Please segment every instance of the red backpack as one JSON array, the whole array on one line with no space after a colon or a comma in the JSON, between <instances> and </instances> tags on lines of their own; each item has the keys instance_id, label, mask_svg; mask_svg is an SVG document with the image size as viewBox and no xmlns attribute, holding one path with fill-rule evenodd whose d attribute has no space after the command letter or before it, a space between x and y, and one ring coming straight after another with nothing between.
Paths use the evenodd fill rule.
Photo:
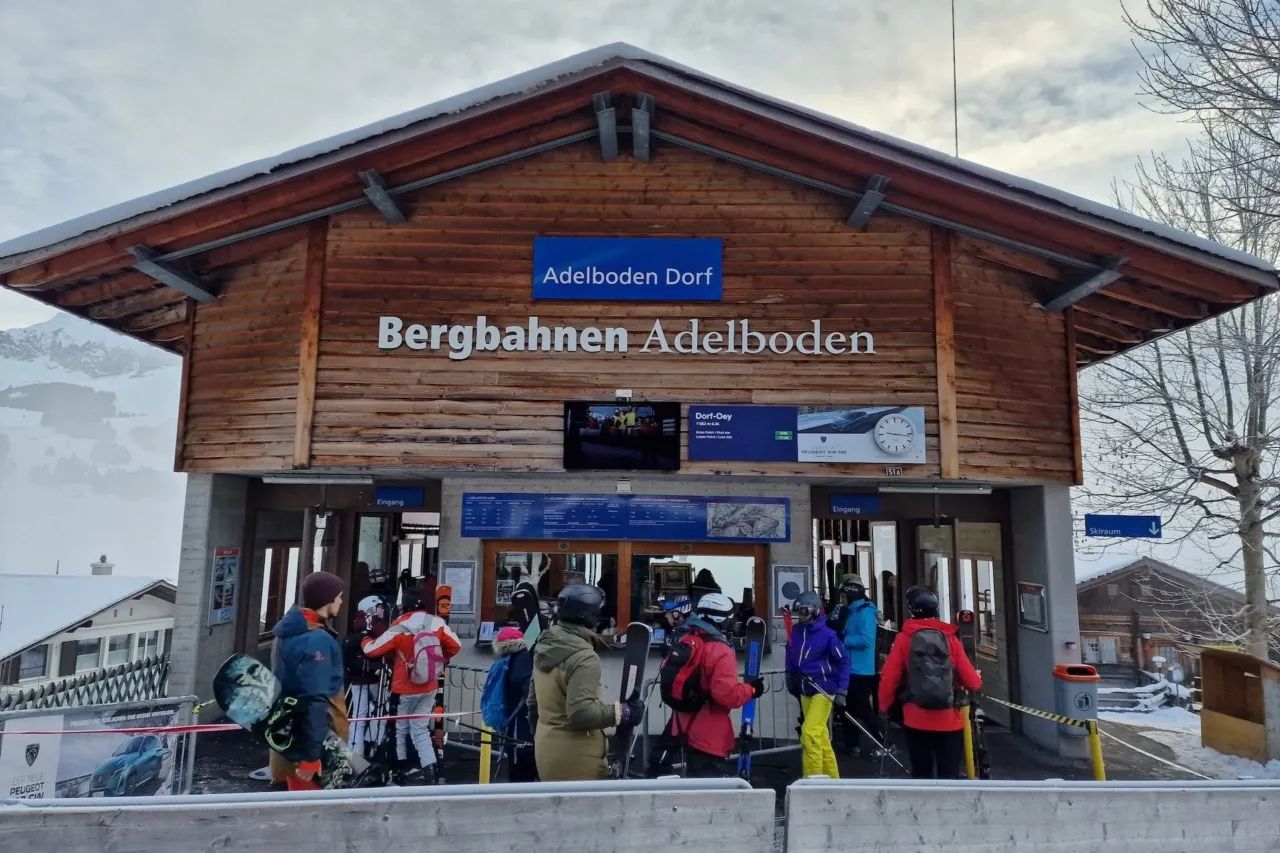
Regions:
<instances>
[{"instance_id":1,"label":"red backpack","mask_svg":"<svg viewBox=\"0 0 1280 853\"><path fill-rule=\"evenodd\" d=\"M660 693L663 702L677 712L692 713L698 711L707 701L709 697L702 684L701 667L704 645L711 640L698 632L690 631L685 633L675 641L671 650L662 661L659 671Z\"/></svg>"}]
</instances>

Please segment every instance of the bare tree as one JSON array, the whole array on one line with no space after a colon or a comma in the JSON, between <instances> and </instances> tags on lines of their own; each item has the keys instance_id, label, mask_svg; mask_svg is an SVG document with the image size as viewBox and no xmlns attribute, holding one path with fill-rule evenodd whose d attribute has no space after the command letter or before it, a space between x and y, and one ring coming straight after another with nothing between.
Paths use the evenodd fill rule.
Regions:
<instances>
[{"instance_id":1,"label":"bare tree","mask_svg":"<svg viewBox=\"0 0 1280 853\"><path fill-rule=\"evenodd\" d=\"M1280 534L1280 402L1280 302L1273 296L1132 351L1086 372L1081 387L1082 417L1091 452L1086 502L1096 507L1161 514L1173 536L1207 542L1223 566L1243 569L1245 604L1239 614L1214 613L1219 622L1242 624L1244 644L1251 654L1268 656L1268 578L1280 571L1275 540ZM1195 147L1183 162L1157 157L1139 165L1136 179L1115 188L1122 207L1274 261L1280 253L1280 197L1253 200L1249 205L1233 204L1242 188L1252 187L1258 178L1246 168L1227 169L1217 152Z\"/></svg>"}]
</instances>

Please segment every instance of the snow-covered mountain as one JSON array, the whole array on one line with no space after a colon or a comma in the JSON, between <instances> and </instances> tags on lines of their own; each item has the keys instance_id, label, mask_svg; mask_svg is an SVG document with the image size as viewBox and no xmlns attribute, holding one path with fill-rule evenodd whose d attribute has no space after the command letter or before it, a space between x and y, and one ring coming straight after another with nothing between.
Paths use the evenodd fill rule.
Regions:
<instances>
[{"instance_id":1,"label":"snow-covered mountain","mask_svg":"<svg viewBox=\"0 0 1280 853\"><path fill-rule=\"evenodd\" d=\"M57 563L77 571L105 552L121 573L176 577L185 477L172 472L181 359L73 316L61 314L48 321L21 329L0 330L0 572L53 572Z\"/></svg>"}]
</instances>

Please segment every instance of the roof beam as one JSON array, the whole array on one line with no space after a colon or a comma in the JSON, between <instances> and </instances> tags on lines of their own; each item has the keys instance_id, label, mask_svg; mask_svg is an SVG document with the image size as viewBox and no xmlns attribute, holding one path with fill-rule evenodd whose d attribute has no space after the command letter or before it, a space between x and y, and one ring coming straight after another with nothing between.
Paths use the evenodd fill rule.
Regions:
<instances>
[{"instance_id":1,"label":"roof beam","mask_svg":"<svg viewBox=\"0 0 1280 853\"><path fill-rule=\"evenodd\" d=\"M860 230L865 228L885 197L889 179L882 175L874 175L869 178L865 189L846 222L849 227Z\"/></svg>"},{"instance_id":2,"label":"roof beam","mask_svg":"<svg viewBox=\"0 0 1280 853\"><path fill-rule=\"evenodd\" d=\"M1081 313L1076 313L1073 320L1075 328L1080 331L1100 339L1115 341L1127 345L1135 345L1145 341L1142 333L1123 324L1097 316Z\"/></svg>"},{"instance_id":3,"label":"roof beam","mask_svg":"<svg viewBox=\"0 0 1280 853\"><path fill-rule=\"evenodd\" d=\"M617 159L619 151L616 111L612 104L612 98L610 92L604 92L593 95L592 102L596 117L602 159L607 163Z\"/></svg>"},{"instance_id":4,"label":"roof beam","mask_svg":"<svg viewBox=\"0 0 1280 853\"><path fill-rule=\"evenodd\" d=\"M649 162L651 158L652 139L650 130L655 106L654 96L641 92L636 95L636 103L631 112L631 133L634 158L640 162Z\"/></svg>"},{"instance_id":5,"label":"roof beam","mask_svg":"<svg viewBox=\"0 0 1280 853\"><path fill-rule=\"evenodd\" d=\"M383 217L389 224L396 225L404 223L407 218L388 192L386 182L377 170L371 169L357 173L364 186L364 194Z\"/></svg>"},{"instance_id":6,"label":"roof beam","mask_svg":"<svg viewBox=\"0 0 1280 853\"><path fill-rule=\"evenodd\" d=\"M128 251L136 260L132 268L149 276L162 284L171 287L200 302L208 302L216 299L216 295L204 281L168 262L159 259L160 253L143 244L129 247Z\"/></svg>"},{"instance_id":7,"label":"roof beam","mask_svg":"<svg viewBox=\"0 0 1280 853\"><path fill-rule=\"evenodd\" d=\"M1121 267L1128 259L1121 257L1113 256L1108 258L1105 267L1098 270L1063 293L1044 304L1044 309L1051 312L1059 312L1086 297L1098 291L1122 277Z\"/></svg>"}]
</instances>

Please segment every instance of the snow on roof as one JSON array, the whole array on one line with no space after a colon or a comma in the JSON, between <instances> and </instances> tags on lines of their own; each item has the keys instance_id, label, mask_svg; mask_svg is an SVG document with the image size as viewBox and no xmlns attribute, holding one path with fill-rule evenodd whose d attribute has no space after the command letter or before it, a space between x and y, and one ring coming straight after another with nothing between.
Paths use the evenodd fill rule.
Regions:
<instances>
[{"instance_id":1,"label":"snow on roof","mask_svg":"<svg viewBox=\"0 0 1280 853\"><path fill-rule=\"evenodd\" d=\"M1145 556L1131 554L1127 555L1117 554L1108 555L1098 558L1087 558L1078 554L1075 557L1075 577L1078 585L1083 584L1124 569L1146 558Z\"/></svg>"},{"instance_id":2,"label":"snow on roof","mask_svg":"<svg viewBox=\"0 0 1280 853\"><path fill-rule=\"evenodd\" d=\"M0 659L6 658L66 629L116 603L132 597L160 583L169 583L159 578L116 576L0 574Z\"/></svg>"},{"instance_id":3,"label":"snow on roof","mask_svg":"<svg viewBox=\"0 0 1280 853\"><path fill-rule=\"evenodd\" d=\"M766 107L816 122L829 128L926 159L957 171L1065 206L1071 210L1256 269L1274 273L1276 266L1271 262L1196 235L1036 182L1027 180L742 87L620 41L592 49L371 124L107 208L0 243L0 258L48 247L165 207L309 160L438 117L457 114L507 97L530 94L571 76L610 65L642 64L701 81L717 89L737 93ZM818 128L808 127L809 132L821 132Z\"/></svg>"}]
</instances>

